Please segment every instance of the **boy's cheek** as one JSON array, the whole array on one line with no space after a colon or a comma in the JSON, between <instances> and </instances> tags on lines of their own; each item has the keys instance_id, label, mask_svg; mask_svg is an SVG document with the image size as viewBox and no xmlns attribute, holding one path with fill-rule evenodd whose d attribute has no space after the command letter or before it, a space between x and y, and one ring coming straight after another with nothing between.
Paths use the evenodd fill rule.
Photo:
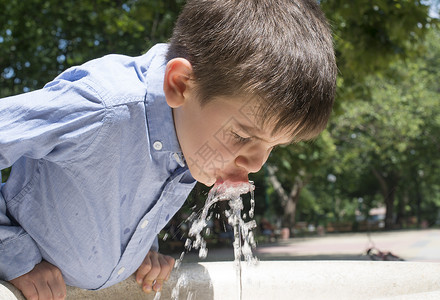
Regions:
<instances>
[{"instance_id":1,"label":"boy's cheek","mask_svg":"<svg viewBox=\"0 0 440 300\"><path fill-rule=\"evenodd\" d=\"M225 176L228 177L227 174L231 174L240 173L236 166L234 166L234 157L231 155L222 151L205 148L204 150L196 153L196 155L190 156L186 159L188 166L193 177L198 181L208 186L215 184L217 180L226 180Z\"/></svg>"},{"instance_id":2,"label":"boy's cheek","mask_svg":"<svg viewBox=\"0 0 440 300\"><path fill-rule=\"evenodd\" d=\"M198 181L208 186L212 185L216 182L220 168L224 167L224 163L221 161L213 161L215 160L204 161L199 159L195 159L190 157L187 161L191 173L194 178Z\"/></svg>"},{"instance_id":3,"label":"boy's cheek","mask_svg":"<svg viewBox=\"0 0 440 300\"><path fill-rule=\"evenodd\" d=\"M195 166L200 172L211 173L213 170L224 169L233 159L232 155L220 147L214 140L210 139L197 148L191 153L185 157L189 164Z\"/></svg>"}]
</instances>

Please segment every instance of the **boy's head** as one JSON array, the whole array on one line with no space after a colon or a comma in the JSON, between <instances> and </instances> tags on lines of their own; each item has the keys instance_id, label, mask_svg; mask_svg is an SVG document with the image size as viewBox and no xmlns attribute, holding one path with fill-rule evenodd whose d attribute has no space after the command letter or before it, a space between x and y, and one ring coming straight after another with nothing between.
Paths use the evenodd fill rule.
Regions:
<instances>
[{"instance_id":1,"label":"boy's head","mask_svg":"<svg viewBox=\"0 0 440 300\"><path fill-rule=\"evenodd\" d=\"M249 120L256 129L265 131L266 136L278 137L283 143L287 140L306 140L317 136L325 127L331 113L334 97L337 68L336 68L331 34L325 18L315 0L188 0L179 17L171 39L167 58L170 64L186 65L186 100L190 96L198 101L202 112L206 105L219 105L220 101L238 101L236 109ZM182 144L179 127L176 123L179 140ZM188 162L188 154L182 146L185 157ZM165 79L165 91L167 96L167 79ZM172 66L167 69L180 70ZM229 125L221 124L222 128ZM171 104L176 108L181 106Z\"/></svg>"}]
</instances>

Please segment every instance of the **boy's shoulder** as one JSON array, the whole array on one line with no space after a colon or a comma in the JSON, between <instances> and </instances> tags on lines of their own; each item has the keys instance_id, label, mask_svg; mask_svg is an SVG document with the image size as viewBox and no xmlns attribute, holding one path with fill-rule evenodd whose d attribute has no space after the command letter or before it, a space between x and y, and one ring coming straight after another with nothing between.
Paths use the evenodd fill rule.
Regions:
<instances>
[{"instance_id":1,"label":"boy's shoulder","mask_svg":"<svg viewBox=\"0 0 440 300\"><path fill-rule=\"evenodd\" d=\"M148 82L148 74L151 67L158 63L153 61L159 60L159 64L165 60L164 56L167 50L167 44L158 44L142 55L134 57L120 54L111 54L95 59L89 61L81 65L72 67L68 69L57 77L54 81L61 80L73 82L78 82L82 81L88 88L92 90L100 96L107 106L112 106L132 102L143 101L148 90L154 82Z\"/></svg>"}]
</instances>

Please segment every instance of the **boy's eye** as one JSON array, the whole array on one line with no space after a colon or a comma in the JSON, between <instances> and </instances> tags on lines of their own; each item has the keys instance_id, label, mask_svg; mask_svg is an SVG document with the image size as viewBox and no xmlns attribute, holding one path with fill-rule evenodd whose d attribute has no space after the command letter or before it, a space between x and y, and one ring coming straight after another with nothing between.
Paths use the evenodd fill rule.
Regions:
<instances>
[{"instance_id":1,"label":"boy's eye","mask_svg":"<svg viewBox=\"0 0 440 300\"><path fill-rule=\"evenodd\" d=\"M235 132L231 132L232 135L234 139L237 143L239 143L243 144L248 142L252 138L248 137L243 137L238 134Z\"/></svg>"}]
</instances>

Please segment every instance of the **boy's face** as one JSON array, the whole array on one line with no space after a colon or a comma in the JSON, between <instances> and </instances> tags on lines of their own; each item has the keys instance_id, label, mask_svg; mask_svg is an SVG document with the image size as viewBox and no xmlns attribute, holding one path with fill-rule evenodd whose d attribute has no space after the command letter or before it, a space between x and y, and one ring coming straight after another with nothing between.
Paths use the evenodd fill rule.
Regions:
<instances>
[{"instance_id":1,"label":"boy's face","mask_svg":"<svg viewBox=\"0 0 440 300\"><path fill-rule=\"evenodd\" d=\"M182 105L173 109L176 131L181 148L192 176L198 181L208 186L228 180L234 182L243 181L248 182L248 173L254 173L260 170L262 166L266 161L272 149L277 145L291 143L291 136L287 133L282 133L275 136L270 135L272 128L260 128L255 113L257 107L255 102L241 99L226 99L220 98L212 101L202 107L196 98L189 96Z\"/></svg>"}]
</instances>

